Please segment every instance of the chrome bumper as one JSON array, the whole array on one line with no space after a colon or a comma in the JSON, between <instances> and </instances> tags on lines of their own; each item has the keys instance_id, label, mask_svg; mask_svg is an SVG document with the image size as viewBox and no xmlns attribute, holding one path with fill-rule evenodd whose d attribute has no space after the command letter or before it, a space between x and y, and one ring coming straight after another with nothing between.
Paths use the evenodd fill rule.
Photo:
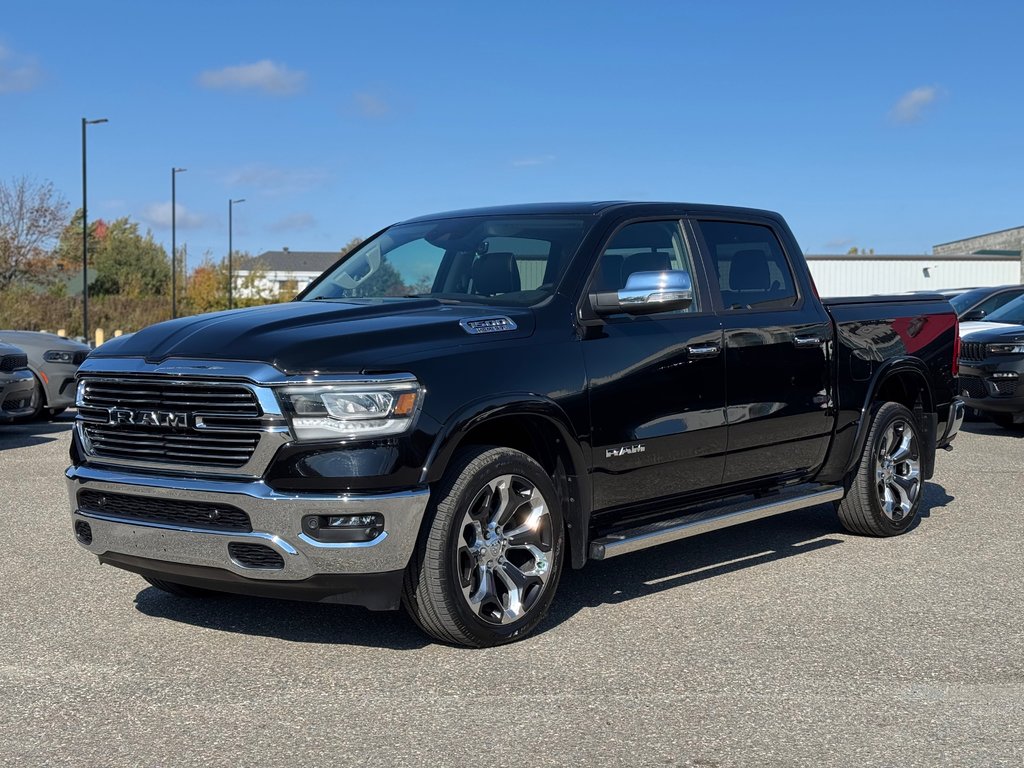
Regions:
<instances>
[{"instance_id":1,"label":"chrome bumper","mask_svg":"<svg viewBox=\"0 0 1024 768\"><path fill-rule=\"evenodd\" d=\"M303 580L321 574L367 574L401 570L407 565L418 536L429 493L426 488L395 493L372 495L342 494L281 494L260 481L242 482L153 477L81 466L68 468L66 475L73 522L84 521L91 527L92 543L80 545L99 556L114 553L160 561L224 569L252 580L275 581ZM253 532L219 532L146 522L129 522L78 509L78 493L82 488L137 496L229 504L248 513ZM385 531L370 543L320 543L301 532L301 518L310 514L372 514L383 514ZM228 555L228 544L232 542L260 543L276 550L284 559L284 567L276 570L243 567Z\"/></svg>"},{"instance_id":2,"label":"chrome bumper","mask_svg":"<svg viewBox=\"0 0 1024 768\"><path fill-rule=\"evenodd\" d=\"M966 408L964 401L960 398L955 398L949 407L949 412L944 430L937 442L937 448L944 448L948 446L956 436L965 418Z\"/></svg>"}]
</instances>

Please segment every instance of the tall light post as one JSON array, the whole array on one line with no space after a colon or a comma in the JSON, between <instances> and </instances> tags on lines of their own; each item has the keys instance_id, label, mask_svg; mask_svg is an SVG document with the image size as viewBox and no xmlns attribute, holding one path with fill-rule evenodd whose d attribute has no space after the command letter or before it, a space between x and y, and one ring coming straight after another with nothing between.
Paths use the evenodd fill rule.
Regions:
<instances>
[{"instance_id":1,"label":"tall light post","mask_svg":"<svg viewBox=\"0 0 1024 768\"><path fill-rule=\"evenodd\" d=\"M176 175L187 170L184 168L178 168L172 167L171 171L172 187L172 251L171 256L172 278L172 319L177 317L176 304Z\"/></svg>"},{"instance_id":2,"label":"tall light post","mask_svg":"<svg viewBox=\"0 0 1024 768\"><path fill-rule=\"evenodd\" d=\"M88 125L107 123L108 118L89 120L84 117L81 119L82 135L82 176L83 198L83 310L83 336L87 345L89 341L88 300L88 226L87 203L87 151L86 130Z\"/></svg>"},{"instance_id":3,"label":"tall light post","mask_svg":"<svg viewBox=\"0 0 1024 768\"><path fill-rule=\"evenodd\" d=\"M245 202L245 199L229 199L229 241L228 264L228 295L229 309L233 309L233 275L232 268L233 246L233 205Z\"/></svg>"}]
</instances>

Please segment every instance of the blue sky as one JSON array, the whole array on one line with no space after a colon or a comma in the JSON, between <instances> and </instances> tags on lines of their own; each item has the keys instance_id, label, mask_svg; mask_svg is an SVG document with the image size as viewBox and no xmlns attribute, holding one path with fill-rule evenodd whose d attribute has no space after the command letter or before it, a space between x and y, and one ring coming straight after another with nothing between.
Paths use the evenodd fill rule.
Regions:
<instances>
[{"instance_id":1,"label":"blue sky","mask_svg":"<svg viewBox=\"0 0 1024 768\"><path fill-rule=\"evenodd\" d=\"M891 253L926 252L936 243L1024 223L1024 102L1021 98L1023 5L1010 3L691 3L519 2L515 3L181 2L7 3L0 24L0 176L52 180L74 208L81 204L80 117L110 119L89 129L89 218L131 216L169 246L170 168L188 168L178 179L178 235L194 264L205 251L226 254L228 197L247 199L235 209L235 247L255 253L270 249L329 250L405 217L466 206L547 200L657 199L749 205L782 211L807 253L843 252L853 245Z\"/></svg>"}]
</instances>

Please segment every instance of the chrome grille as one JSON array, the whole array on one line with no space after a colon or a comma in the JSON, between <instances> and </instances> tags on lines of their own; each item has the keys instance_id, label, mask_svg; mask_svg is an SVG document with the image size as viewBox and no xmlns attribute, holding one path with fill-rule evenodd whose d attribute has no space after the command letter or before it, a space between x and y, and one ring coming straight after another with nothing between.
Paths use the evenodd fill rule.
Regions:
<instances>
[{"instance_id":1,"label":"chrome grille","mask_svg":"<svg viewBox=\"0 0 1024 768\"><path fill-rule=\"evenodd\" d=\"M201 464L209 466L240 467L249 461L260 439L258 434L228 433L224 435L216 433L210 436L198 434L196 430L176 433L169 428L144 428L122 425L102 425L85 423L82 427L96 456L135 460Z\"/></svg>"},{"instance_id":2,"label":"chrome grille","mask_svg":"<svg viewBox=\"0 0 1024 768\"><path fill-rule=\"evenodd\" d=\"M962 342L960 352L960 359L969 360L984 360L986 355L985 343L977 342Z\"/></svg>"},{"instance_id":3,"label":"chrome grille","mask_svg":"<svg viewBox=\"0 0 1024 768\"><path fill-rule=\"evenodd\" d=\"M254 387L245 384L156 378L152 377L115 379L84 377L80 386L78 402L78 422L86 453L97 460L136 466L173 469L180 466L201 467L234 474L260 475L274 450L287 438L287 430L279 413L274 413L273 395L261 398Z\"/></svg>"},{"instance_id":4,"label":"chrome grille","mask_svg":"<svg viewBox=\"0 0 1024 768\"><path fill-rule=\"evenodd\" d=\"M86 381L83 394L83 404L88 407L107 408L115 407L142 410L188 411L197 414L213 414L225 416L260 416L260 411L254 393L244 386L214 386L202 383L111 381Z\"/></svg>"}]
</instances>

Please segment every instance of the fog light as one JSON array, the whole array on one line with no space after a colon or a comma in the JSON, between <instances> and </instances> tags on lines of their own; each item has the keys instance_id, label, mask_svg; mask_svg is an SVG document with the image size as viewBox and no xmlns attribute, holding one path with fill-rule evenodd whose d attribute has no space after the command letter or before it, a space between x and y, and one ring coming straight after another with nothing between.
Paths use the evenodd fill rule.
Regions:
<instances>
[{"instance_id":1,"label":"fog light","mask_svg":"<svg viewBox=\"0 0 1024 768\"><path fill-rule=\"evenodd\" d=\"M380 519L380 515L348 515L346 516L332 516L328 517L327 526L333 528L362 527L374 525Z\"/></svg>"},{"instance_id":2,"label":"fog light","mask_svg":"<svg viewBox=\"0 0 1024 768\"><path fill-rule=\"evenodd\" d=\"M1014 379L1018 378L1018 373L1014 372L996 372L991 374L991 378L1006 379Z\"/></svg>"},{"instance_id":3,"label":"fog light","mask_svg":"<svg viewBox=\"0 0 1024 768\"><path fill-rule=\"evenodd\" d=\"M308 536L326 543L355 543L372 541L384 533L384 517L379 514L364 514L360 515L314 515L303 517L302 528Z\"/></svg>"}]
</instances>

